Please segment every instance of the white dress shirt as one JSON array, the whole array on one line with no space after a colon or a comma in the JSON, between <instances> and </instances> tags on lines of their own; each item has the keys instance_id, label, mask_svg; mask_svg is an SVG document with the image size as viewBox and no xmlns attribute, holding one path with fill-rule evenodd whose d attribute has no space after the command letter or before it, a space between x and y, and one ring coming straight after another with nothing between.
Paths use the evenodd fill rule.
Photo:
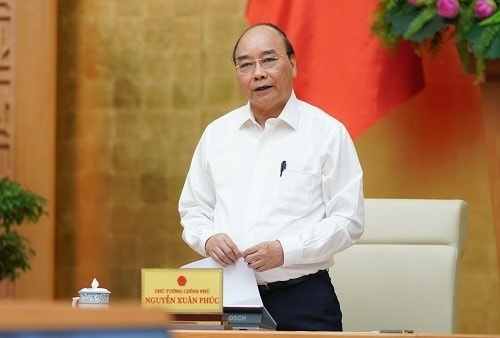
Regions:
<instances>
[{"instance_id":1,"label":"white dress shirt","mask_svg":"<svg viewBox=\"0 0 500 338\"><path fill-rule=\"evenodd\" d=\"M293 279L332 266L334 254L347 248L357 241L363 232L364 222L363 175L354 145L345 127L338 121L318 108L298 99L293 92L280 116L266 120L264 129L256 122L249 104L234 110L212 122L205 130L197 146L179 201L179 207L184 241L199 254L206 256L205 245L208 238L217 233L227 233L241 251L263 241L280 240L284 253L284 266L255 274L259 283ZM286 168L281 169L285 160Z\"/></svg>"}]
</instances>

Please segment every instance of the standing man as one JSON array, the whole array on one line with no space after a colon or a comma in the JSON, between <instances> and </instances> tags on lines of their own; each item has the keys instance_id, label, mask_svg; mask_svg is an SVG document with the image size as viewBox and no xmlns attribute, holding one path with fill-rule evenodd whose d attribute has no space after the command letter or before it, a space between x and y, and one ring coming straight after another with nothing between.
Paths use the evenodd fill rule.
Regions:
<instances>
[{"instance_id":1,"label":"standing man","mask_svg":"<svg viewBox=\"0 0 500 338\"><path fill-rule=\"evenodd\" d=\"M276 322L278 330L342 331L342 317L340 306L327 270L333 263L333 255L349 247L359 239L364 230L364 203L362 181L363 175L354 145L346 129L341 123L318 108L298 99L293 90L293 80L297 74L296 59L293 47L283 31L272 24L263 23L250 26L236 42L233 53L237 81L241 90L248 100L246 105L230 112L211 123L204 132L195 151L179 203L179 207L184 241L199 254L211 257L224 267L232 266L241 258L254 271L263 303Z\"/></svg>"}]
</instances>

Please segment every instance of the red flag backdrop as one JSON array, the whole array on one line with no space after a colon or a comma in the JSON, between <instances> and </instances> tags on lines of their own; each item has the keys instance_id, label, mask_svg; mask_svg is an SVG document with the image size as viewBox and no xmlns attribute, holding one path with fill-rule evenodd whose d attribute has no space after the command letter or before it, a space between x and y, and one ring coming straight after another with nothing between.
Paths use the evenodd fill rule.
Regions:
<instances>
[{"instance_id":1,"label":"red flag backdrop","mask_svg":"<svg viewBox=\"0 0 500 338\"><path fill-rule=\"evenodd\" d=\"M373 0L353 1L317 0L248 0L247 9L247 17L250 23L267 22L274 23L284 30L294 46L297 57L298 76L295 80L294 87L298 97L320 107L345 124L354 139L380 118L419 91L423 85L423 77L420 59L415 55L409 45L400 47L397 53L392 54L380 46L379 40L371 34L371 25L372 17L378 1Z\"/></svg>"}]
</instances>

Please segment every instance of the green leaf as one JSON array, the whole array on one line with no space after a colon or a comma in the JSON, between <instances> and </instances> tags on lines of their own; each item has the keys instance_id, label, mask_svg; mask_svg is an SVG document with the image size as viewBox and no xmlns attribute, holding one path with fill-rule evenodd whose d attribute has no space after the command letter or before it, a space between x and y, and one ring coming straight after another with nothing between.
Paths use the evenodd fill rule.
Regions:
<instances>
[{"instance_id":1,"label":"green leaf","mask_svg":"<svg viewBox=\"0 0 500 338\"><path fill-rule=\"evenodd\" d=\"M486 58L489 59L500 59L500 34L497 34L491 42L491 43L485 55Z\"/></svg>"},{"instance_id":2,"label":"green leaf","mask_svg":"<svg viewBox=\"0 0 500 338\"><path fill-rule=\"evenodd\" d=\"M444 29L448 26L448 24L445 19L437 15L434 15L431 20L426 22L421 28L421 29L411 36L411 39L415 41L420 42L433 36Z\"/></svg>"},{"instance_id":3,"label":"green leaf","mask_svg":"<svg viewBox=\"0 0 500 338\"><path fill-rule=\"evenodd\" d=\"M497 12L492 15L488 18L485 19L480 22L480 25L483 26L495 24L499 24L500 22L500 10L497 11Z\"/></svg>"},{"instance_id":4,"label":"green leaf","mask_svg":"<svg viewBox=\"0 0 500 338\"><path fill-rule=\"evenodd\" d=\"M412 6L405 1L399 1L387 12L386 19L387 23L392 27L392 33L398 37L402 37L407 30L410 24L418 15L418 11Z\"/></svg>"}]
</instances>

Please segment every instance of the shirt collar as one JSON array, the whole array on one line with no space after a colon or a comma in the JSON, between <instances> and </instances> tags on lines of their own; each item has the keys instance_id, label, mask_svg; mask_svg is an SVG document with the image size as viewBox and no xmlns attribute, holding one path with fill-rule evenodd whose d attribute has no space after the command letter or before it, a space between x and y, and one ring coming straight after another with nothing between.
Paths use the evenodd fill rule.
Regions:
<instances>
[{"instance_id":1,"label":"shirt collar","mask_svg":"<svg viewBox=\"0 0 500 338\"><path fill-rule=\"evenodd\" d=\"M286 123L294 129L296 129L298 125L299 116L298 109L299 102L293 90L292 91L291 95L284 108L278 118ZM239 129L249 123L252 124L257 124L254 116L251 110L250 102L246 102L248 103L244 106L239 115L239 119L238 123Z\"/></svg>"}]
</instances>

